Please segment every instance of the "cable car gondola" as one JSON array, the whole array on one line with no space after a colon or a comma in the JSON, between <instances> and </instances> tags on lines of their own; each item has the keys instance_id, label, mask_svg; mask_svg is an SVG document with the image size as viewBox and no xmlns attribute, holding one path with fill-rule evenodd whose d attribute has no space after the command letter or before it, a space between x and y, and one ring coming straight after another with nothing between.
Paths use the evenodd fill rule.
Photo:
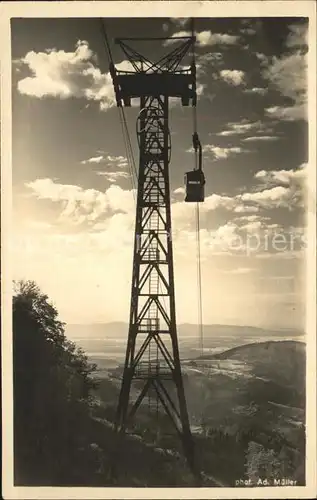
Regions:
<instances>
[{"instance_id":1,"label":"cable car gondola","mask_svg":"<svg viewBox=\"0 0 317 500\"><path fill-rule=\"evenodd\" d=\"M185 176L186 193L185 202L204 202L204 192L205 178L204 174L201 170L197 169L198 170L193 170L186 173Z\"/></svg>"},{"instance_id":2,"label":"cable car gondola","mask_svg":"<svg viewBox=\"0 0 317 500\"><path fill-rule=\"evenodd\" d=\"M202 170L202 151L201 144L198 137L196 131L193 135L193 145L195 153L199 152L198 164L198 168L188 172L185 175L185 181L186 193L185 202L204 202L205 182L205 178L204 174Z\"/></svg>"}]
</instances>

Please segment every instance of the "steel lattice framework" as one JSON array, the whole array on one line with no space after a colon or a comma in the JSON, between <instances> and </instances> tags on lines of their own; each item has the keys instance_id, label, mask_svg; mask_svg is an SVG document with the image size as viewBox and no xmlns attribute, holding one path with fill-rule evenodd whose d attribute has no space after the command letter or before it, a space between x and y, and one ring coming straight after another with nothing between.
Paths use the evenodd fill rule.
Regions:
<instances>
[{"instance_id":1,"label":"steel lattice framework","mask_svg":"<svg viewBox=\"0 0 317 500\"><path fill-rule=\"evenodd\" d=\"M111 70L118 106L131 105L131 98L140 97L140 105L137 132L139 147L139 166L133 268L129 329L125 363L116 419L116 430L123 432L127 429L132 418L146 395L150 396L165 409L181 439L186 457L192 470L195 471L193 443L186 404L180 360L176 323L174 279L169 174L169 165L171 154L171 141L168 122L169 114L169 97L180 98L183 105L196 104L196 79L194 63L187 69L178 69L181 61L195 40L191 37L183 41L181 46L156 63L152 63L129 47L121 40L117 40L133 66L133 71L129 72L118 71L112 64ZM143 387L135 401L130 401L131 384L133 380L143 381Z\"/></svg>"}]
</instances>

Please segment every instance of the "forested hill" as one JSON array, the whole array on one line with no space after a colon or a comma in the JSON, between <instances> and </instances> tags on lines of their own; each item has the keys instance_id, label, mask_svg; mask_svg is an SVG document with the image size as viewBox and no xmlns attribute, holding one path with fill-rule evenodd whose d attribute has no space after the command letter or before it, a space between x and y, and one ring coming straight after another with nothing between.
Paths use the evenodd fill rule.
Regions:
<instances>
[{"instance_id":1,"label":"forested hill","mask_svg":"<svg viewBox=\"0 0 317 500\"><path fill-rule=\"evenodd\" d=\"M292 341L282 340L284 341L271 341L248 344L241 346L208 356L204 356L204 360L230 360L243 363L251 368L253 375L257 378L273 382L280 387L281 392L290 390L297 392L298 396L296 399L298 406L304 407L305 403L306 363L306 346L304 342Z\"/></svg>"},{"instance_id":2,"label":"forested hill","mask_svg":"<svg viewBox=\"0 0 317 500\"><path fill-rule=\"evenodd\" d=\"M97 367L90 364L85 354L66 338L63 325L58 319L57 311L34 282L23 282L17 284L13 302L14 406L14 481L16 486L114 486L118 480L112 470L114 457L117 449L117 442L111 424L105 417L95 395L98 390L98 381L92 376ZM120 486L172 486L179 485L188 486L192 484L192 478L182 458L152 446L148 446L140 439L127 437L123 443L120 461Z\"/></svg>"},{"instance_id":3,"label":"forested hill","mask_svg":"<svg viewBox=\"0 0 317 500\"><path fill-rule=\"evenodd\" d=\"M273 362L275 357L279 362L283 357L288 359L290 365L294 360L296 361L303 362L305 357L305 343L303 342L288 340L281 341L269 341L247 344L232 348L222 352L209 355L202 356L201 359L236 359L248 361L255 360L266 359L270 362Z\"/></svg>"}]
</instances>

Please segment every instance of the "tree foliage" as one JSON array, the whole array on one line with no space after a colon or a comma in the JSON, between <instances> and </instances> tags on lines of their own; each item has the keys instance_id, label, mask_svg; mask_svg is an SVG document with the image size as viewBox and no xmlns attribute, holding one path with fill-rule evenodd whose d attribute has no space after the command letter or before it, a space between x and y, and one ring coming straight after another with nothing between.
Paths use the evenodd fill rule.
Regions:
<instances>
[{"instance_id":1,"label":"tree foliage","mask_svg":"<svg viewBox=\"0 0 317 500\"><path fill-rule=\"evenodd\" d=\"M40 484L47 485L75 483L82 480L95 464L92 464L89 434L90 408L91 402L90 393L95 384L91 375L96 367L89 364L84 353L65 337L63 323L58 320L58 312L33 281L15 283L13 302L13 353L14 379L14 413L15 483L20 484Z\"/></svg>"},{"instance_id":2,"label":"tree foliage","mask_svg":"<svg viewBox=\"0 0 317 500\"><path fill-rule=\"evenodd\" d=\"M256 442L250 441L248 447L246 458L246 474L253 484L256 484L258 480L264 478L270 481L280 476L280 472L281 466L280 462L273 449L266 449L260 444Z\"/></svg>"},{"instance_id":3,"label":"tree foliage","mask_svg":"<svg viewBox=\"0 0 317 500\"><path fill-rule=\"evenodd\" d=\"M246 476L250 479L253 484L257 484L257 481L264 478L271 482L275 479L290 478L299 482L297 483L303 485L305 482L305 475L303 459L300 453L296 453L293 449L285 445L282 446L279 452L278 452L271 448L266 448L261 444L250 440L246 454L246 461L245 465L246 469Z\"/></svg>"}]
</instances>

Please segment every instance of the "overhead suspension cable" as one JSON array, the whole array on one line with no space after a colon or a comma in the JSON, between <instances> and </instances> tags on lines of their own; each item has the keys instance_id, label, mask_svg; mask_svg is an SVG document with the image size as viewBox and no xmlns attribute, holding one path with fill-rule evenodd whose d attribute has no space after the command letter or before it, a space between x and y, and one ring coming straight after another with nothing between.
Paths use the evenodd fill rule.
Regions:
<instances>
[{"instance_id":1,"label":"overhead suspension cable","mask_svg":"<svg viewBox=\"0 0 317 500\"><path fill-rule=\"evenodd\" d=\"M127 160L130 173L130 179L132 187L134 202L136 202L136 198L135 194L137 181L137 170L135 164L134 155L128 128L125 113L123 107L119 107L119 119L122 130ZM105 46L108 58L108 64L113 63L113 59L111 50L106 30L106 27L103 19L101 17L101 30L103 38L105 42Z\"/></svg>"},{"instance_id":2,"label":"overhead suspension cable","mask_svg":"<svg viewBox=\"0 0 317 500\"><path fill-rule=\"evenodd\" d=\"M198 329L200 349L200 354L203 355L204 348L203 339L203 318L202 295L201 272L201 256L200 233L200 221L199 202L197 202L195 207L196 223L196 247L197 269L197 279L198 301ZM192 17L191 24L193 41L192 50L192 62L195 67L195 43L194 38L195 34L194 27L194 20ZM193 134L197 134L197 107L196 103L192 108L193 110ZM197 152L195 154L195 170L198 166Z\"/></svg>"},{"instance_id":3,"label":"overhead suspension cable","mask_svg":"<svg viewBox=\"0 0 317 500\"><path fill-rule=\"evenodd\" d=\"M119 107L119 119L122 130L127 159L129 169L130 173L130 180L132 187L133 198L136 206L136 194L138 182L138 175L131 141L128 127L124 109L123 107ZM106 50L108 57L108 63L114 63L105 25L104 21L101 17L101 27L102 35L105 41L106 46ZM165 308L165 299L163 294L162 283L160 282L159 286Z\"/></svg>"}]
</instances>

